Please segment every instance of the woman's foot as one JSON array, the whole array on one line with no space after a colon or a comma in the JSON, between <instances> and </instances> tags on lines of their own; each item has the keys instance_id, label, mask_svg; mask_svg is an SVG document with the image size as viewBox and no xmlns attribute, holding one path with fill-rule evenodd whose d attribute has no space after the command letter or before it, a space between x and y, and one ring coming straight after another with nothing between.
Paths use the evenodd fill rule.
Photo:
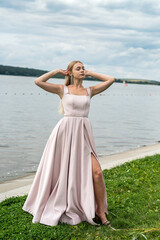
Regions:
<instances>
[{"instance_id":1,"label":"woman's foot","mask_svg":"<svg viewBox=\"0 0 160 240\"><path fill-rule=\"evenodd\" d=\"M101 212L100 214L100 212L96 212L97 217L99 217L101 221L101 224L106 223L104 222L108 221L106 217L105 212Z\"/></svg>"},{"instance_id":2,"label":"woman's foot","mask_svg":"<svg viewBox=\"0 0 160 240\"><path fill-rule=\"evenodd\" d=\"M109 220L108 222L108 218L107 220L105 212L100 213L96 212L98 213L95 213L95 215L97 222L101 224L102 225L107 226L112 229L115 230L111 225Z\"/></svg>"}]
</instances>

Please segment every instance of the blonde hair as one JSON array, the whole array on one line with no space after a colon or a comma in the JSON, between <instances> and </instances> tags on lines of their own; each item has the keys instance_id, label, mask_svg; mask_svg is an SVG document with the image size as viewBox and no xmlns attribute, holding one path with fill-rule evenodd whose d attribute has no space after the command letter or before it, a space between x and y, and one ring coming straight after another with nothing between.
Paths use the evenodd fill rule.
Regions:
<instances>
[{"instance_id":1,"label":"blonde hair","mask_svg":"<svg viewBox=\"0 0 160 240\"><path fill-rule=\"evenodd\" d=\"M67 68L70 72L72 72L73 66L77 63L83 63L80 61L73 61L71 62L70 62ZM65 78L64 86L65 84L67 86L71 84L71 76L70 75L66 75ZM62 101L62 99L60 100L59 109L59 114L63 114L64 113L64 109Z\"/></svg>"}]
</instances>

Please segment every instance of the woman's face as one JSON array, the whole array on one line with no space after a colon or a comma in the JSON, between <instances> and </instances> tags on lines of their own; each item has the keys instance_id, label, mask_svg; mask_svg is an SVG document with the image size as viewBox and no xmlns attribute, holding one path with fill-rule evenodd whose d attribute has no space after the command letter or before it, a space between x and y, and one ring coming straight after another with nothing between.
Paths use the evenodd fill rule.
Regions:
<instances>
[{"instance_id":1,"label":"woman's face","mask_svg":"<svg viewBox=\"0 0 160 240\"><path fill-rule=\"evenodd\" d=\"M84 71L85 73L85 68L83 64L81 63L77 63L73 66L72 71L72 73L75 79L76 78L83 79L85 76Z\"/></svg>"}]
</instances>

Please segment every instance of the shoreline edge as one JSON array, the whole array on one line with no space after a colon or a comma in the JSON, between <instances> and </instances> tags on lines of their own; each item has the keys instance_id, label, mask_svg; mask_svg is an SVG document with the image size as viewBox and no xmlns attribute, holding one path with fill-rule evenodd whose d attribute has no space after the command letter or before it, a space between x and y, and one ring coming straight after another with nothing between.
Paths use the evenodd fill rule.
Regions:
<instances>
[{"instance_id":1,"label":"shoreline edge","mask_svg":"<svg viewBox=\"0 0 160 240\"><path fill-rule=\"evenodd\" d=\"M156 154L160 154L160 143L156 143L156 144L144 146L134 149L119 153L106 156L99 157L99 160L102 170L107 169L109 169L120 165L126 162L130 162L130 161L146 157L147 156L152 156ZM13 196L22 196L28 194L29 191L31 186L36 172L35 173L31 173L26 176L23 176L8 180L5 181L0 183L0 202L4 200Z\"/></svg>"}]
</instances>

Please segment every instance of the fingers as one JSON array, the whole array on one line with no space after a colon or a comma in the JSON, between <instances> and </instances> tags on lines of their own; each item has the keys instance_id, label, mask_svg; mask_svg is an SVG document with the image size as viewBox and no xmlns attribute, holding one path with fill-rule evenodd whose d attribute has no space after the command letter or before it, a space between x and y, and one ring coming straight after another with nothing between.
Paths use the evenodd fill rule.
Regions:
<instances>
[{"instance_id":1,"label":"fingers","mask_svg":"<svg viewBox=\"0 0 160 240\"><path fill-rule=\"evenodd\" d=\"M69 74L69 69L66 69L66 72L68 76Z\"/></svg>"},{"instance_id":2,"label":"fingers","mask_svg":"<svg viewBox=\"0 0 160 240\"><path fill-rule=\"evenodd\" d=\"M62 74L67 75L69 75L69 69L64 69L66 70L61 69L62 73Z\"/></svg>"}]
</instances>

